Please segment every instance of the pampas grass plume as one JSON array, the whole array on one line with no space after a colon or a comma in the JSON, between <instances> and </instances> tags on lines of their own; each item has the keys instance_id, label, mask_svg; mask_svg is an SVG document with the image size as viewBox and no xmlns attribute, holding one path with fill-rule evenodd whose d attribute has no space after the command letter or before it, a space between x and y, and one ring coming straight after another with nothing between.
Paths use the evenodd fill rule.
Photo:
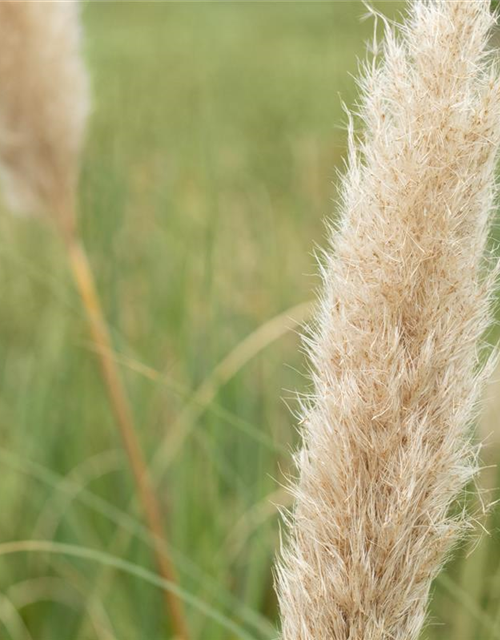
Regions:
<instances>
[{"instance_id":1,"label":"pampas grass plume","mask_svg":"<svg viewBox=\"0 0 500 640\"><path fill-rule=\"evenodd\" d=\"M344 179L341 218L326 257L322 300L310 342L314 392L303 418L303 446L296 459L299 477L294 487L295 506L288 520L290 531L277 573L284 640L416 640L423 625L431 582L467 521L461 510L452 510L452 505L478 468L469 430L488 368L479 366L481 338L491 319L490 302L495 270L485 256L495 192L494 173L500 134L500 83L487 44L493 20L488 1L416 0L398 34L387 25L381 60L367 66L363 78L361 115L366 131L357 142L350 126L349 169Z\"/></svg>"},{"instance_id":2,"label":"pampas grass plume","mask_svg":"<svg viewBox=\"0 0 500 640\"><path fill-rule=\"evenodd\" d=\"M89 85L86 70L80 55L79 7L77 1L53 2L25 2L21 0L5 0L0 3L0 37L2 54L0 60L0 175L3 179L5 195L12 209L29 213L54 213L67 216L74 207L73 199L77 180L80 155L89 107Z\"/></svg>"},{"instance_id":3,"label":"pampas grass plume","mask_svg":"<svg viewBox=\"0 0 500 640\"><path fill-rule=\"evenodd\" d=\"M102 376L143 510L160 576L174 586L178 580L176 569L171 559L163 526L160 504L155 492L138 436L132 409L115 360L112 340L102 308L90 262L76 225L75 205L80 155L89 107L89 92L87 74L80 52L79 6L75 0L49 1L0 0L0 172L9 204L19 210L50 216L65 242L70 267L85 311L90 332L99 360ZM170 628L178 639L188 640L190 633L182 602L175 590L164 590L165 611L170 621Z\"/></svg>"}]
</instances>

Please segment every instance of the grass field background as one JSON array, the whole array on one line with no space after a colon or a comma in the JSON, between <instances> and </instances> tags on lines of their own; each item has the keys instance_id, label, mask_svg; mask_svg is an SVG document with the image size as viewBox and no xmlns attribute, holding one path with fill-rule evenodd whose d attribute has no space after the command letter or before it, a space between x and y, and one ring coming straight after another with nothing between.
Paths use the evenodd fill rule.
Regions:
<instances>
[{"instance_id":1,"label":"grass field background","mask_svg":"<svg viewBox=\"0 0 500 640\"><path fill-rule=\"evenodd\" d=\"M95 96L80 190L81 227L93 262L144 447L151 461L182 585L191 602L187 607L193 638L198 640L271 639L278 635L271 563L279 543L275 503L287 503L281 486L291 467L291 452L297 444L295 391L308 392L307 368L291 318L300 318L317 285L314 246L325 244L324 219L334 214L336 171L342 168L346 139L342 101L352 106L358 93L352 76L373 28L361 3L93 3L85 4L86 51ZM0 547L0 640L159 640L170 636L164 629L161 593L141 571L155 571L127 466L111 417L80 308L69 278L60 241L45 222L3 216L0 220L0 317L1 541L37 540L69 546L2 556ZM467 542L435 586L430 622L423 635L431 640L493 640L500 637L500 546L497 508L488 519L490 534L474 546ZM497 423L492 387L488 417L493 445ZM376 6L394 16L402 4L378 2ZM487 482L494 487L497 473L489 471Z\"/></svg>"}]
</instances>

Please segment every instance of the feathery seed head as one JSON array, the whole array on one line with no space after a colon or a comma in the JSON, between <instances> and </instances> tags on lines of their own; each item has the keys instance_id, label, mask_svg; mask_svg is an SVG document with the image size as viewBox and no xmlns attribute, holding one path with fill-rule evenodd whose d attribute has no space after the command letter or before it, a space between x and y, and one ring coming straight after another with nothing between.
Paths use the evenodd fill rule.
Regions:
<instances>
[{"instance_id":1,"label":"feathery seed head","mask_svg":"<svg viewBox=\"0 0 500 640\"><path fill-rule=\"evenodd\" d=\"M84 131L89 108L88 78L80 53L79 7L77 1L53 2L25 2L21 0L5 0L0 3L0 173L9 205L14 209L28 213L60 213L72 208Z\"/></svg>"},{"instance_id":2,"label":"feathery seed head","mask_svg":"<svg viewBox=\"0 0 500 640\"><path fill-rule=\"evenodd\" d=\"M447 0L415 0L398 34L388 27L380 59L365 69L361 115L365 125L364 137L356 143L350 124L349 168L343 181L341 218L324 269L323 293L310 348L313 369L314 398L304 412L302 449L296 459L300 477L293 491L297 500L289 519L290 533L277 574L284 640L416 640L423 624L430 585L464 525L464 517L450 515L450 506L476 472L476 452L470 442L469 429L488 368L478 366L481 337L490 320L490 301L496 270L486 268L485 251L495 195L494 168L500 141L500 82L487 43L493 21L488 0L453 1Z\"/></svg>"}]
</instances>

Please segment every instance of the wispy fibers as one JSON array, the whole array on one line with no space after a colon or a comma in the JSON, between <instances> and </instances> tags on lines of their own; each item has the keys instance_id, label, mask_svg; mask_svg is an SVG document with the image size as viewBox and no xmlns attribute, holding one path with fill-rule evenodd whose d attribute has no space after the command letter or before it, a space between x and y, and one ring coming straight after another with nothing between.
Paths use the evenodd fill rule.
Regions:
<instances>
[{"instance_id":1,"label":"wispy fibers","mask_svg":"<svg viewBox=\"0 0 500 640\"><path fill-rule=\"evenodd\" d=\"M64 240L75 282L85 310L91 335L97 351L106 388L136 484L138 494L153 541L158 568L162 577L175 584L177 580L175 569L165 548L159 503L150 481L146 463L136 433L133 416L121 378L113 356L113 346L97 292L88 259L77 229L75 207L80 154L89 107L89 92L87 75L80 53L79 7L76 2L25 2L18 0L0 1L0 169L8 201L16 208L44 215L55 223ZM170 612L172 628L177 637L187 640L189 633L181 601L171 591L165 591L166 605Z\"/></svg>"},{"instance_id":2,"label":"wispy fibers","mask_svg":"<svg viewBox=\"0 0 500 640\"><path fill-rule=\"evenodd\" d=\"M490 302L496 271L486 249L495 194L494 171L500 136L500 82L487 43L493 21L488 0L417 0L410 5L408 18L396 33L388 25L380 57L363 72L361 116L365 134L357 142L351 124L348 172L344 179L340 221L325 257L322 300L310 342L314 390L303 416L303 445L296 459L299 477L294 486L296 503L288 520L289 534L277 574L284 640L416 640L424 622L430 585L467 521L464 511L451 506L477 471L476 452L468 434L488 368L480 365L481 338L491 319Z\"/></svg>"}]
</instances>

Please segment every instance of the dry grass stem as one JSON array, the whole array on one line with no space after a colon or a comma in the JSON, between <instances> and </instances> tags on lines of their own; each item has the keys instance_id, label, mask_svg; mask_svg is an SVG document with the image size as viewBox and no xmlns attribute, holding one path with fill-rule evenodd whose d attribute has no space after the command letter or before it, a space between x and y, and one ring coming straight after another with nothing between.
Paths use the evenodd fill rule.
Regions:
<instances>
[{"instance_id":1,"label":"dry grass stem","mask_svg":"<svg viewBox=\"0 0 500 640\"><path fill-rule=\"evenodd\" d=\"M299 477L294 486L295 506L288 518L289 535L277 575L284 640L416 640L424 622L430 585L468 520L462 511L451 506L477 472L477 451L470 442L470 427L489 367L481 366L481 337L491 321L490 304L496 270L485 256L495 194L494 171L500 136L500 83L487 41L493 21L488 1L416 0L398 34L388 25L381 53L364 72L361 114L366 132L357 142L350 125L349 168L343 182L342 215L325 258L321 305L309 344L313 367L314 393L304 409L302 448L296 459Z\"/></svg>"},{"instance_id":2,"label":"dry grass stem","mask_svg":"<svg viewBox=\"0 0 500 640\"><path fill-rule=\"evenodd\" d=\"M105 381L110 401L128 458L138 491L138 496L146 517L146 521L152 536L153 547L160 575L173 584L178 584L178 579L176 571L165 544L166 536L163 529L160 506L151 482L149 473L136 432L133 416L113 354L113 348L107 325L104 319L87 256L81 245L73 242L68 245L69 259L76 284L85 309L91 335L99 357L102 376ZM164 595L170 614L173 628L178 638L186 640L190 637L181 601L173 592L164 590Z\"/></svg>"}]
</instances>

